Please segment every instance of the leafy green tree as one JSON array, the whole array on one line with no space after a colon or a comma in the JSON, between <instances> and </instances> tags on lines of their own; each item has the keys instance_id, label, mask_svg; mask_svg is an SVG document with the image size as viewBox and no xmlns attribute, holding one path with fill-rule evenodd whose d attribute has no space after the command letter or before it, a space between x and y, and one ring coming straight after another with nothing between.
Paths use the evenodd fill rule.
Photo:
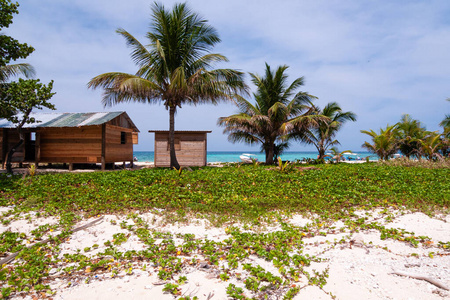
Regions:
<instances>
[{"instance_id":1,"label":"leafy green tree","mask_svg":"<svg viewBox=\"0 0 450 300\"><path fill-rule=\"evenodd\" d=\"M9 64L11 60L21 59L25 58L34 51L33 47L29 46L25 43L21 44L15 39L11 37L6 35L1 32L2 28L8 28L13 21L13 15L18 14L18 10L19 4L16 2L14 3L9 0L0 0L0 67Z\"/></svg>"},{"instance_id":2,"label":"leafy green tree","mask_svg":"<svg viewBox=\"0 0 450 300\"><path fill-rule=\"evenodd\" d=\"M16 125L16 127L19 137L19 142L10 149L8 153L6 162L7 172L12 173L11 157L14 153L24 142L23 125L33 123L37 121L32 117L30 115L33 109L42 109L44 108L55 109L54 105L47 101L56 93L52 92L53 84L53 80L47 85L40 83L39 80L27 80L19 79L19 82L11 82L7 90L2 90L1 93L2 98L6 98L9 104L17 114L15 115L8 115L6 119Z\"/></svg>"},{"instance_id":3,"label":"leafy green tree","mask_svg":"<svg viewBox=\"0 0 450 300\"><path fill-rule=\"evenodd\" d=\"M288 85L286 72L288 65L280 66L273 72L270 67L266 62L265 76L261 77L256 74L250 73L251 79L257 88L257 92L253 94L256 103L254 104L240 96L236 96L236 104L239 110L239 114L219 118L218 125L225 127L224 132L229 134L228 140L232 142L243 142L249 144L260 143L266 157L266 164L273 164L276 151L288 148L286 143L291 138L290 134L296 131L308 130L311 126L316 124L320 116L313 114L315 108L310 101L315 97L303 92L296 92L299 87L303 85L303 77L298 78Z\"/></svg>"},{"instance_id":4,"label":"leafy green tree","mask_svg":"<svg viewBox=\"0 0 450 300\"><path fill-rule=\"evenodd\" d=\"M0 92L7 90L10 84L8 81L10 77L17 76L21 74L25 75L28 78L33 76L35 72L34 73L34 69L31 65L24 63L19 64L15 64L3 66L0 66ZM0 118L6 118L9 116L15 115L17 113L14 108L14 106L10 103L8 98L3 98L3 96L0 100Z\"/></svg>"},{"instance_id":5,"label":"leafy green tree","mask_svg":"<svg viewBox=\"0 0 450 300\"><path fill-rule=\"evenodd\" d=\"M0 78L0 93L8 88L8 80L12 77L20 75L23 75L28 78L32 77L35 73L34 68L30 65L26 63L13 64L9 64L11 60L14 60L27 57L34 49L26 44L21 44L16 40L11 37L4 35L1 31L2 28L8 28L11 23L12 23L13 15L18 13L18 3L13 3L9 0L0 0ZM5 98L0 98L0 118L5 118L14 115L16 112L13 107Z\"/></svg>"},{"instance_id":6,"label":"leafy green tree","mask_svg":"<svg viewBox=\"0 0 450 300\"><path fill-rule=\"evenodd\" d=\"M146 36L149 40L148 46L143 45L134 37L123 29L118 29L117 33L124 37L127 43L132 49L131 57L138 67L136 74L130 74L118 72L105 73L93 78L88 84L89 88L104 88L103 105L108 106L120 103L129 102L154 103L163 102L169 113L169 128L170 166L179 169L180 166L176 158L174 145L175 117L176 110L186 104L195 104L206 103L216 104L221 100L231 100L233 95L246 91L246 86L243 80L243 73L232 69L212 69L213 63L228 61L224 55L210 53L212 49L220 40L216 30L197 14L191 11L186 4L176 4L171 11L166 10L162 4L155 3L152 8L152 13L150 29Z\"/></svg>"},{"instance_id":7,"label":"leafy green tree","mask_svg":"<svg viewBox=\"0 0 450 300\"><path fill-rule=\"evenodd\" d=\"M398 142L400 152L404 155L409 159L413 156L417 157L420 156L421 141L426 135L426 128L422 126L420 122L411 118L409 114L403 114L400 122L396 124L397 129L396 131L396 135Z\"/></svg>"},{"instance_id":8,"label":"leafy green tree","mask_svg":"<svg viewBox=\"0 0 450 300\"><path fill-rule=\"evenodd\" d=\"M380 133L376 133L376 132L372 130L368 131L364 130L361 130L362 133L369 135L372 139L372 144L365 141L362 147L373 153L378 155L379 158L383 160L387 160L398 151L398 141L396 137L397 133L396 132L396 125L387 125L386 129L381 128Z\"/></svg>"},{"instance_id":9,"label":"leafy green tree","mask_svg":"<svg viewBox=\"0 0 450 300\"><path fill-rule=\"evenodd\" d=\"M318 126L312 127L311 129L298 133L299 140L305 143L314 145L319 153L318 159L324 159L325 153L329 147L340 144L338 140L335 139L337 132L341 129L343 124L348 121L356 121L356 114L350 111L344 113L338 103L334 102L330 102L322 109L324 110L317 109L315 114L328 117L318 122Z\"/></svg>"}]
</instances>

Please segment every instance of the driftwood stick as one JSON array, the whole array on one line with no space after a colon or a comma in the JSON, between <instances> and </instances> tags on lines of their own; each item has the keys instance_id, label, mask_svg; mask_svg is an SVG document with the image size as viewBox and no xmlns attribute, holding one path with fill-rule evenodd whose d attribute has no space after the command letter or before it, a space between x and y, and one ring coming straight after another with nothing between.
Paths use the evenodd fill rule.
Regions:
<instances>
[{"instance_id":1,"label":"driftwood stick","mask_svg":"<svg viewBox=\"0 0 450 300\"><path fill-rule=\"evenodd\" d=\"M426 281L438 287L448 291L450 290L446 285L439 281L428 276L426 276L418 274L409 273L397 270L393 270L392 274L403 276Z\"/></svg>"},{"instance_id":2,"label":"driftwood stick","mask_svg":"<svg viewBox=\"0 0 450 300\"><path fill-rule=\"evenodd\" d=\"M90 222L82 226L76 228L70 231L72 233L85 229L94 225L103 219L103 216ZM8 256L0 261L0 267L5 264L7 264L14 260L16 256L21 252L19 251ZM48 243L51 239L52 238L49 238L37 243L27 246L27 248L30 248L34 246L41 245Z\"/></svg>"}]
</instances>

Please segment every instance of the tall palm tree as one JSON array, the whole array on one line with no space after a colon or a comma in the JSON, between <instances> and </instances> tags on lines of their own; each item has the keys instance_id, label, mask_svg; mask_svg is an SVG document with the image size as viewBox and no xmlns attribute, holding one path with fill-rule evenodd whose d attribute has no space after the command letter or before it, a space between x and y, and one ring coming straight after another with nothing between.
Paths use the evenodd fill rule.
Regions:
<instances>
[{"instance_id":1,"label":"tall palm tree","mask_svg":"<svg viewBox=\"0 0 450 300\"><path fill-rule=\"evenodd\" d=\"M412 156L419 156L420 154L421 142L419 141L426 137L426 128L422 126L420 122L411 118L409 114L403 114L400 122L396 124L397 129L396 131L399 144L399 151L409 159Z\"/></svg>"},{"instance_id":2,"label":"tall palm tree","mask_svg":"<svg viewBox=\"0 0 450 300\"><path fill-rule=\"evenodd\" d=\"M228 139L232 142L243 142L249 144L261 143L261 146L265 153L266 159L266 164L273 164L275 152L279 150L276 145L277 144L285 149L290 133L293 133L295 129L299 131L308 129L312 124L316 124L316 120L321 117L313 114L315 108L310 101L315 97L303 92L296 92L299 87L303 85L303 77L298 78L288 85L287 76L285 72L288 68L286 65L280 66L273 72L270 67L266 62L265 76L261 77L256 74L250 73L252 82L256 85L257 91L253 95L257 103L253 104L239 95L235 100L240 112L234 115L219 118L218 125L225 127L224 133L229 133Z\"/></svg>"},{"instance_id":3,"label":"tall palm tree","mask_svg":"<svg viewBox=\"0 0 450 300\"><path fill-rule=\"evenodd\" d=\"M145 46L129 33L123 29L118 29L117 33L124 37L128 46L132 48L131 57L138 67L136 74L130 74L118 72L105 73L93 78L88 84L89 88L104 88L102 103L106 106L127 102L156 103L163 102L170 115L169 128L170 166L179 169L179 164L175 156L174 137L175 125L174 121L176 110L186 104L212 103L216 104L221 100L231 100L233 95L245 92L247 88L243 80L243 73L235 70L227 69L218 69L212 70L212 64L228 60L224 55L210 53L214 45L220 41L216 30L197 14L191 11L185 3L175 5L171 11L166 10L162 4L155 3L152 7L152 12L150 29L146 36L149 40L149 44Z\"/></svg>"},{"instance_id":4,"label":"tall palm tree","mask_svg":"<svg viewBox=\"0 0 450 300\"><path fill-rule=\"evenodd\" d=\"M326 151L330 146L341 144L334 138L345 122L350 121L356 121L356 114L350 111L344 113L338 103L334 102L330 102L322 110L318 109L316 110L316 114L328 117L318 122L318 126L310 128L311 129L299 134L298 137L301 141L307 144L311 144L315 146L319 153L318 159L323 159Z\"/></svg>"},{"instance_id":5,"label":"tall palm tree","mask_svg":"<svg viewBox=\"0 0 450 300\"><path fill-rule=\"evenodd\" d=\"M390 125L392 126L387 125L386 129L381 128L379 134L372 130L368 131L364 130L361 130L362 133L369 135L372 139L372 144L366 142L361 146L371 152L378 155L379 158L383 160L387 160L394 154L398 151L398 141L396 138L396 125Z\"/></svg>"}]
</instances>

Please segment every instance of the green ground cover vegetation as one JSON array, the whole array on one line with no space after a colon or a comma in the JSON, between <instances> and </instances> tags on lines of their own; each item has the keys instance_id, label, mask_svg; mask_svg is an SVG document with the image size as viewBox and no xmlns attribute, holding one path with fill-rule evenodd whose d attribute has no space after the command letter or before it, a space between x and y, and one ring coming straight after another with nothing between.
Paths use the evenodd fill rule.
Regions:
<instances>
[{"instance_id":1,"label":"green ground cover vegetation","mask_svg":"<svg viewBox=\"0 0 450 300\"><path fill-rule=\"evenodd\" d=\"M0 174L0 206L14 206L12 210L2 214L2 222L5 226L13 219L54 215L59 219L59 223L41 225L29 234L7 231L0 234L0 257L18 251L18 256L14 262L0 266L1 298L30 294L45 298L54 295L50 280L56 276L64 278L69 283L83 281L87 283L105 275L112 277L132 275L136 268L154 274L165 284L163 290L182 299L196 299L181 295L181 286L190 280L182 275L185 268L211 268L219 271L218 278L226 282L233 278L238 280L239 285L229 282L226 295L234 299L256 299L275 298L292 299L304 286L313 285L324 288L329 270L316 271L311 263L321 263L321 258L304 253L304 237L335 235L338 229L326 225L334 219L342 218L347 229L340 229L346 236L329 243L327 250L349 242L352 232L369 229L379 231L381 239L393 239L417 247L422 244L428 246L433 243L430 238L400 229L384 227L378 219L370 220L352 213L357 209L380 207L403 207L431 214L438 211L448 212L450 200L449 168L431 168L383 164L325 164L310 166L281 163L279 167L255 165L232 165L221 168L205 167L192 170L146 169L131 171L45 174L32 176ZM75 224L83 217L97 216L106 212L127 217L119 223L111 221L112 225L119 226L129 233L117 233L104 243L104 251L91 255L91 251L100 245L94 244L71 254L60 255L60 245L70 238ZM152 229L137 211L158 212L168 217L167 221L180 221L192 216L208 218L217 225L230 221L243 221L244 230L228 223L224 231L229 237L221 242L196 237L194 234L173 234ZM308 225L300 228L284 222L290 213L318 213ZM146 245L145 250L120 251L119 246L127 240L131 233ZM259 265L250 265L247 260L251 255L272 263L278 271L275 275ZM281 229L265 233L245 230L273 222L281 224ZM438 251L449 251L450 241L434 241L436 245L431 255ZM49 232L60 231L46 243L39 243ZM389 209L383 209L379 216L387 220L392 217ZM175 238L184 240L175 244Z\"/></svg>"},{"instance_id":2,"label":"green ground cover vegetation","mask_svg":"<svg viewBox=\"0 0 450 300\"><path fill-rule=\"evenodd\" d=\"M125 213L138 210L145 211L156 208L181 216L194 213L224 221L239 218L243 220L263 219L277 213L310 212L331 215L349 212L359 207L390 206L402 206L427 212L438 210L447 210L450 203L450 170L446 168L435 169L373 164L326 164L312 167L305 167L301 165L292 165L287 169L257 165L234 165L221 168L199 168L189 171L180 172L168 169L145 169L134 171L129 171L59 174L50 174L34 176L2 176L0 188L1 197L0 205L15 205L18 210L41 210L47 214L56 215L73 212L89 216L105 213Z\"/></svg>"}]
</instances>

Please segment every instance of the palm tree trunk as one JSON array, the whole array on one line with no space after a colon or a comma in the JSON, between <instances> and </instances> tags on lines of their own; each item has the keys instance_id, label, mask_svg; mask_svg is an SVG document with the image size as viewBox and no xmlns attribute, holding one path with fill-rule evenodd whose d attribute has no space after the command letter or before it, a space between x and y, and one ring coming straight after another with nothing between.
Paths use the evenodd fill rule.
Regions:
<instances>
[{"instance_id":1,"label":"palm tree trunk","mask_svg":"<svg viewBox=\"0 0 450 300\"><path fill-rule=\"evenodd\" d=\"M269 144L266 149L266 165L272 165L274 161L273 162L274 154L274 143L269 143Z\"/></svg>"},{"instance_id":2,"label":"palm tree trunk","mask_svg":"<svg viewBox=\"0 0 450 300\"><path fill-rule=\"evenodd\" d=\"M178 171L180 168L180 166L178 162L176 157L174 141L175 141L174 137L175 127L174 122L175 116L176 106L170 106L169 111L170 118L169 119L170 124L169 127L169 137L170 157L170 168L176 168Z\"/></svg>"},{"instance_id":3,"label":"palm tree trunk","mask_svg":"<svg viewBox=\"0 0 450 300\"><path fill-rule=\"evenodd\" d=\"M319 155L318 159L320 160L324 159L325 151L325 149L321 148L319 150Z\"/></svg>"}]
</instances>

